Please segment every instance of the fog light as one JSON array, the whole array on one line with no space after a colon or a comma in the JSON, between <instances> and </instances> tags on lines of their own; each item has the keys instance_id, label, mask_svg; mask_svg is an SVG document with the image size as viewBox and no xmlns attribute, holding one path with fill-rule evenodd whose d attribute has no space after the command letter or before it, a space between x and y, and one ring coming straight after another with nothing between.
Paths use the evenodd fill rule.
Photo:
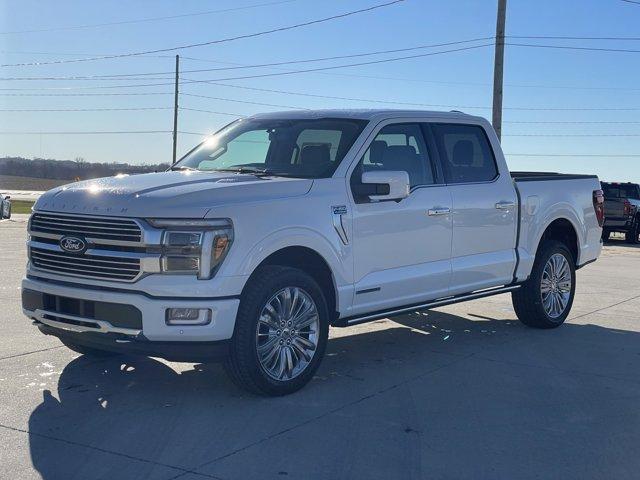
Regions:
<instances>
[{"instance_id":1,"label":"fog light","mask_svg":"<svg viewBox=\"0 0 640 480\"><path fill-rule=\"evenodd\" d=\"M162 259L162 266L164 271L175 273L182 273L197 272L199 268L199 257L195 256L164 256Z\"/></svg>"},{"instance_id":2,"label":"fog light","mask_svg":"<svg viewBox=\"0 0 640 480\"><path fill-rule=\"evenodd\" d=\"M166 325L205 325L211 322L211 309L186 308L170 308L166 310Z\"/></svg>"}]
</instances>

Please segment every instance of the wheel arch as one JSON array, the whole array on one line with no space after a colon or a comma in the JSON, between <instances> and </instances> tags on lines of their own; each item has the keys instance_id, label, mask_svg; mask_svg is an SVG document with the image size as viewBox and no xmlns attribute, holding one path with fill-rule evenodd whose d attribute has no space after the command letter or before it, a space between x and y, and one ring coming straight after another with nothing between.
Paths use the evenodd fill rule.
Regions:
<instances>
[{"instance_id":1,"label":"wheel arch","mask_svg":"<svg viewBox=\"0 0 640 480\"><path fill-rule=\"evenodd\" d=\"M564 244L569 250L572 255L576 268L579 264L580 248L580 239L577 228L569 218L565 217L558 217L547 224L538 241L536 251L536 257L543 244L546 240L555 240Z\"/></svg>"},{"instance_id":2,"label":"wheel arch","mask_svg":"<svg viewBox=\"0 0 640 480\"><path fill-rule=\"evenodd\" d=\"M282 231L271 235L258 243L246 257L241 268L243 274L248 276L244 289L260 267L267 265L276 265L287 266L303 270L314 278L325 292L329 310L332 316L332 321L339 316L340 308L348 302L349 289L344 287L349 285L350 277L345 266L348 261L348 256L343 250L335 248L330 242L319 235L299 229L295 231Z\"/></svg>"}]
</instances>

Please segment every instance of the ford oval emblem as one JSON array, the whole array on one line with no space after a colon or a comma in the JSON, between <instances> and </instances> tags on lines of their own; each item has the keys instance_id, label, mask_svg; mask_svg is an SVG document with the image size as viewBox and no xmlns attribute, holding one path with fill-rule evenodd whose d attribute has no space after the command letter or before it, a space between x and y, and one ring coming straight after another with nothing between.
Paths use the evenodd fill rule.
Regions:
<instances>
[{"instance_id":1,"label":"ford oval emblem","mask_svg":"<svg viewBox=\"0 0 640 480\"><path fill-rule=\"evenodd\" d=\"M74 254L81 254L85 252L87 248L87 242L83 239L78 237L72 236L65 236L60 239L59 244L60 248L66 252Z\"/></svg>"}]
</instances>

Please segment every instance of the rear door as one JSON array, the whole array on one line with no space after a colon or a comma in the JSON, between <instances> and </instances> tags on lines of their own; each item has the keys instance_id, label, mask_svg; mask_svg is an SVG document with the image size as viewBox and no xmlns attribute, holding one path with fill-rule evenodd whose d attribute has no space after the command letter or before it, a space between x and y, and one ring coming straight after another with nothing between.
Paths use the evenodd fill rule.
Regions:
<instances>
[{"instance_id":1,"label":"rear door","mask_svg":"<svg viewBox=\"0 0 640 480\"><path fill-rule=\"evenodd\" d=\"M350 176L352 189L360 181L363 172L379 170L407 171L411 184L410 196L400 201L374 201L354 195L353 216L355 293L352 314L410 304L447 295L451 271L451 249L452 225L450 212L452 205L449 190L439 177L435 167L432 151L428 146L419 123L386 123L377 133Z\"/></svg>"},{"instance_id":2,"label":"rear door","mask_svg":"<svg viewBox=\"0 0 640 480\"><path fill-rule=\"evenodd\" d=\"M517 211L517 195L512 180L503 163L504 172L500 172L490 141L484 128L479 125L456 123L432 123L430 128L437 146L439 157L452 198L453 233L452 240L452 275L450 291L452 295L511 283L516 259L515 255Z\"/></svg>"}]
</instances>

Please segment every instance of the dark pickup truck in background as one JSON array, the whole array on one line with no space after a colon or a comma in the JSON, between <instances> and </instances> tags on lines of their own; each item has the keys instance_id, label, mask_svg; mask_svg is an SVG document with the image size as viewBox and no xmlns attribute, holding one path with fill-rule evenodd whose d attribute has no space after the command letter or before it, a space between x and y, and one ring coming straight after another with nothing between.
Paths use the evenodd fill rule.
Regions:
<instances>
[{"instance_id":1,"label":"dark pickup truck in background","mask_svg":"<svg viewBox=\"0 0 640 480\"><path fill-rule=\"evenodd\" d=\"M603 239L607 240L612 232L619 232L624 233L627 242L635 244L640 243L640 185L632 183L613 183L602 182L601 184L605 199L605 223L603 229Z\"/></svg>"}]
</instances>

